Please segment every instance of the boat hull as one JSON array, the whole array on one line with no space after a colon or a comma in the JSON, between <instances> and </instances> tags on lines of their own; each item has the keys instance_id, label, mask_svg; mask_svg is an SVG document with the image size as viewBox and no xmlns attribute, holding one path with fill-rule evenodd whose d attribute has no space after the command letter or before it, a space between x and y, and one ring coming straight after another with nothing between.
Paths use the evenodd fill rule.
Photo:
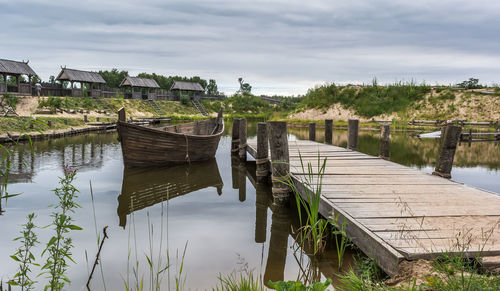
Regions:
<instances>
[{"instance_id":1,"label":"boat hull","mask_svg":"<svg viewBox=\"0 0 500 291\"><path fill-rule=\"evenodd\" d=\"M122 148L123 160L126 167L135 167L158 166L181 164L208 160L215 157L218 146L223 130L223 122L216 134L210 135L198 135L180 132L171 132L177 129L174 125L163 129L157 129L144 127L119 121L117 127L119 138ZM199 124L198 128L209 127L208 119L206 125L201 122L192 124ZM211 124L215 125L215 120L212 120Z\"/></svg>"}]
</instances>

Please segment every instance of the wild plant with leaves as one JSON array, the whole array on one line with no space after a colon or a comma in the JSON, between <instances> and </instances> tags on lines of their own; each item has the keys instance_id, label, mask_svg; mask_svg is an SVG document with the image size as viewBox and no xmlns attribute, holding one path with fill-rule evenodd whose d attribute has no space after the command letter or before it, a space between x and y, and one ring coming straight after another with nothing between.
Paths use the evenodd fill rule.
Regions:
<instances>
[{"instance_id":1,"label":"wild plant with leaves","mask_svg":"<svg viewBox=\"0 0 500 291\"><path fill-rule=\"evenodd\" d=\"M344 219L339 225L340 215L336 215L335 219L330 220L330 222L334 227L332 233L335 237L336 248L338 261L338 266L339 270L342 268L344 255L347 248L352 245L351 241L347 235L345 230L348 222Z\"/></svg>"},{"instance_id":2,"label":"wild plant with leaves","mask_svg":"<svg viewBox=\"0 0 500 291\"><path fill-rule=\"evenodd\" d=\"M54 206L55 211L50 215L53 219L52 224L46 227L53 226L55 234L48 242L45 249L42 253L42 257L46 252L48 256L45 264L42 268L42 274L46 274L49 279L49 284L44 288L54 290L60 290L64 287L65 283L70 281L66 274L68 267L67 259L73 262L71 250L73 246L72 240L68 233L72 230L80 230L83 229L73 224L73 219L69 214L74 213L75 209L80 207L75 201L79 192L77 188L72 185L76 172L67 165L64 168L64 177L60 178L60 187L53 190L59 200L58 204Z\"/></svg>"},{"instance_id":3,"label":"wild plant with leaves","mask_svg":"<svg viewBox=\"0 0 500 291\"><path fill-rule=\"evenodd\" d=\"M302 247L307 245L311 250L312 254L316 255L324 251L326 232L329 222L325 219L320 217L319 208L321 198L322 182L325 171L327 158L322 161L318 153L317 168L315 171L310 162L305 166L302 157L299 151L301 166L298 170L305 174L301 182L304 186L305 198L302 197L294 182L290 176L274 178L278 181L290 187L294 194L298 211L299 221L302 226L299 230L298 237ZM304 209L307 217L303 220L301 209Z\"/></svg>"},{"instance_id":4,"label":"wild plant with leaves","mask_svg":"<svg viewBox=\"0 0 500 291\"><path fill-rule=\"evenodd\" d=\"M22 226L21 235L13 240L16 241L20 241L21 245L16 252L16 253L11 256L12 259L19 263L19 268L18 272L14 275L14 279L9 281L8 284L12 286L20 286L22 290L33 290L33 285L37 283L30 278L31 268L33 266L39 266L35 261L35 257L32 252L32 250L38 242L37 236L35 232L33 231L36 227L33 221L35 217L35 213L32 213L27 216L27 223Z\"/></svg>"}]
</instances>

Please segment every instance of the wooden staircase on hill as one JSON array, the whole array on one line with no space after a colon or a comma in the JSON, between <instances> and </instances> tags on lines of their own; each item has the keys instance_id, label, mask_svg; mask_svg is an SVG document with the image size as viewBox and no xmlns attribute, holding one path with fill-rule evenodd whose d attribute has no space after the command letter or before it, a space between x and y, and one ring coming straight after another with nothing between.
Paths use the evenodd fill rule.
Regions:
<instances>
[{"instance_id":1,"label":"wooden staircase on hill","mask_svg":"<svg viewBox=\"0 0 500 291\"><path fill-rule=\"evenodd\" d=\"M192 103L199 112L204 116L208 116L208 114L201 104L198 100L191 100Z\"/></svg>"}]
</instances>

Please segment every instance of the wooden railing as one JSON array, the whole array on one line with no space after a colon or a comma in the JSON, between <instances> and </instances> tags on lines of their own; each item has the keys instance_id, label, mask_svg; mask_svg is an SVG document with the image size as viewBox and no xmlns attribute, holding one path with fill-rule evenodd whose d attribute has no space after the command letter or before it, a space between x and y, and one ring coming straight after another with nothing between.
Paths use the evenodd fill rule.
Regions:
<instances>
[{"instance_id":1,"label":"wooden railing","mask_svg":"<svg viewBox=\"0 0 500 291\"><path fill-rule=\"evenodd\" d=\"M28 84L21 83L20 85L19 83L18 93L21 94L31 94L31 86L32 85Z\"/></svg>"}]
</instances>

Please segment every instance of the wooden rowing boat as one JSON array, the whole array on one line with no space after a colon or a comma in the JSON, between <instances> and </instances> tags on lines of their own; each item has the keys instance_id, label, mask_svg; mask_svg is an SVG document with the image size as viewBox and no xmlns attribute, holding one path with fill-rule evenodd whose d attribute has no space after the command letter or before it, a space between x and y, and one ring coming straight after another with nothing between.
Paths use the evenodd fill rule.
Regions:
<instances>
[{"instance_id":1,"label":"wooden rowing boat","mask_svg":"<svg viewBox=\"0 0 500 291\"><path fill-rule=\"evenodd\" d=\"M126 167L153 166L161 166L202 161L214 158L221 137L224 130L224 122L221 110L216 118L212 118L200 121L155 128L144 127L126 122L124 107L119 112L119 119L117 125L118 133L122 148L123 160Z\"/></svg>"},{"instance_id":2,"label":"wooden rowing boat","mask_svg":"<svg viewBox=\"0 0 500 291\"><path fill-rule=\"evenodd\" d=\"M210 187L215 187L219 196L222 194L223 183L216 160L211 159L206 161L191 164L177 165L171 167L137 168L125 168L124 171L121 193L118 198L118 206L117 210L120 226L125 227L128 214L177 197L202 189Z\"/></svg>"}]
</instances>

